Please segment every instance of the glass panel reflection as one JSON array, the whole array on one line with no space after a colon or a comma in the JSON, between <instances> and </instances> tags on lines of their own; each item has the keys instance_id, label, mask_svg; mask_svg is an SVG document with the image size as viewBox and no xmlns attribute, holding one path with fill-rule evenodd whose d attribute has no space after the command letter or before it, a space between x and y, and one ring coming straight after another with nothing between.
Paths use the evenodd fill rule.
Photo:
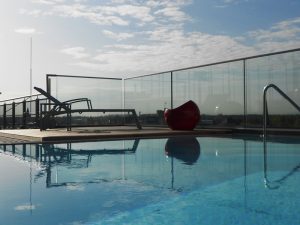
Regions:
<instances>
[{"instance_id":1,"label":"glass panel reflection","mask_svg":"<svg viewBox=\"0 0 300 225\"><path fill-rule=\"evenodd\" d=\"M247 101L247 127L261 127L262 123L263 101L262 93L263 87L270 83L277 85L282 90L294 101L299 105L300 103L300 78L299 74L300 68L300 52L292 52L281 54L251 59L246 61L246 79ZM300 117L298 112L281 96L273 90L269 90L267 98L268 106L268 112L270 116L268 127L296 128L300 126Z\"/></svg>"},{"instance_id":2,"label":"glass panel reflection","mask_svg":"<svg viewBox=\"0 0 300 225\"><path fill-rule=\"evenodd\" d=\"M87 98L91 100L93 109L123 109L122 79L89 77L80 77L57 75L48 75L48 85L50 88L50 93L56 98L61 101L80 98ZM101 112L87 112L83 113L73 113L72 118L72 126L95 126L124 125L124 116L123 112L117 113L106 112L105 114ZM55 120L58 125L67 124L67 120L65 115L61 116L57 116ZM72 109L87 109L86 102L79 102L81 103L72 104Z\"/></svg>"},{"instance_id":3,"label":"glass panel reflection","mask_svg":"<svg viewBox=\"0 0 300 225\"><path fill-rule=\"evenodd\" d=\"M163 117L163 109L171 107L171 73L165 73L161 74L134 78L125 80L125 108L135 108L140 119L142 124L154 125L161 124L159 125L165 124Z\"/></svg>"},{"instance_id":4,"label":"glass panel reflection","mask_svg":"<svg viewBox=\"0 0 300 225\"><path fill-rule=\"evenodd\" d=\"M192 100L198 104L202 117L200 125L211 126L232 126L230 127L241 126L243 123L244 109L244 105L243 72L243 61L239 61L235 62L189 69L181 71L177 71L173 73L173 90L174 108L190 100Z\"/></svg>"}]
</instances>

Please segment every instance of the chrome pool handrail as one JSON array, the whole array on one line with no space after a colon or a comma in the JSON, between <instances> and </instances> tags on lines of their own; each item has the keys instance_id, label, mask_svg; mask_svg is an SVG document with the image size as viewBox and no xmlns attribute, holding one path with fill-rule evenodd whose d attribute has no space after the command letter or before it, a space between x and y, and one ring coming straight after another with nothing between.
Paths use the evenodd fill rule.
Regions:
<instances>
[{"instance_id":1,"label":"chrome pool handrail","mask_svg":"<svg viewBox=\"0 0 300 225\"><path fill-rule=\"evenodd\" d=\"M267 118L268 114L267 105L267 98L266 100L267 91L271 88L275 89L279 94L283 97L300 112L300 107L287 95L277 86L274 84L269 84L263 88L263 136L264 158L264 183L267 188L271 189L275 189L279 188L280 184L287 178L292 175L295 171L299 170L300 166L300 164L297 166L290 172L282 178L275 181L272 181L268 180L267 175L267 147L266 143L267 139Z\"/></svg>"},{"instance_id":2,"label":"chrome pool handrail","mask_svg":"<svg viewBox=\"0 0 300 225\"><path fill-rule=\"evenodd\" d=\"M268 85L264 87L263 92L263 135L264 139L266 137L267 127L267 113L268 115L267 106L267 101L266 97L267 95L267 91L271 88L275 89L279 94L283 97L292 105L300 112L300 106L298 105L287 95L277 86L274 84L268 84Z\"/></svg>"}]
</instances>

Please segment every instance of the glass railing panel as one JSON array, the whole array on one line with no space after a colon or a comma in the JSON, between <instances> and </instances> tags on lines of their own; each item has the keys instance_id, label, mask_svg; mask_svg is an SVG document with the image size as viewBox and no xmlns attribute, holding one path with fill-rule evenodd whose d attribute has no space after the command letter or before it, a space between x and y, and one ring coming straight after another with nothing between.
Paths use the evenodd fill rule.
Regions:
<instances>
[{"instance_id":1,"label":"glass railing panel","mask_svg":"<svg viewBox=\"0 0 300 225\"><path fill-rule=\"evenodd\" d=\"M15 105L15 115L18 116L23 116L23 102L16 102Z\"/></svg>"},{"instance_id":2,"label":"glass railing panel","mask_svg":"<svg viewBox=\"0 0 300 225\"><path fill-rule=\"evenodd\" d=\"M282 90L294 101L299 105L300 103L300 51L286 53L250 59L246 60L246 73L247 107L247 127L262 127L263 98L263 88L268 84L272 83L278 86ZM293 128L299 128L300 124L300 117L298 111L293 108L285 99L273 90L269 90L267 98L268 106L269 122L268 127Z\"/></svg>"},{"instance_id":3,"label":"glass railing panel","mask_svg":"<svg viewBox=\"0 0 300 225\"><path fill-rule=\"evenodd\" d=\"M6 124L7 128L12 128L12 104L7 104L6 107Z\"/></svg>"},{"instance_id":4,"label":"glass railing panel","mask_svg":"<svg viewBox=\"0 0 300 225\"><path fill-rule=\"evenodd\" d=\"M31 100L26 102L26 123L29 124L34 124L36 121L36 104L35 99L33 99Z\"/></svg>"},{"instance_id":5,"label":"glass railing panel","mask_svg":"<svg viewBox=\"0 0 300 225\"><path fill-rule=\"evenodd\" d=\"M90 77L86 77L62 76L58 75L56 76L48 76L48 81L50 84L50 94L62 102L73 99L82 98L87 98L91 101L93 109L122 109L123 107L122 79ZM94 126L101 125L120 125L124 124L124 118L123 113L104 113L100 112L94 113L86 112L81 114L77 113L72 114L72 125ZM72 109L88 109L87 101L72 104ZM63 125L67 122L65 113L63 115L57 117L57 124Z\"/></svg>"},{"instance_id":6,"label":"glass railing panel","mask_svg":"<svg viewBox=\"0 0 300 225\"><path fill-rule=\"evenodd\" d=\"M51 87L50 91L51 95L52 95L60 101L66 101L71 99L82 98L89 98L92 102L93 108L122 108L122 79L97 78L83 77L77 77L69 76L71 77L63 76L56 76L52 77L50 76ZM77 108L82 108L86 107L86 103L78 104L71 106Z\"/></svg>"},{"instance_id":7,"label":"glass railing panel","mask_svg":"<svg viewBox=\"0 0 300 225\"><path fill-rule=\"evenodd\" d=\"M22 125L23 123L23 103L22 101L20 102L16 102L15 105L15 126L18 127Z\"/></svg>"},{"instance_id":8,"label":"glass railing panel","mask_svg":"<svg viewBox=\"0 0 300 225\"><path fill-rule=\"evenodd\" d=\"M125 97L125 108L134 108L136 111L142 124L145 125L164 125L163 112L165 108L171 108L171 73L163 73L154 75L140 77L127 79L124 81Z\"/></svg>"},{"instance_id":9,"label":"glass railing panel","mask_svg":"<svg viewBox=\"0 0 300 225\"><path fill-rule=\"evenodd\" d=\"M200 110L202 118L200 124L202 126L226 126L237 127L243 125L244 109L244 93L243 62L241 61L227 63L214 65L189 69L180 71L173 72L173 93L174 107L177 107L189 100L193 100L198 106Z\"/></svg>"}]
</instances>

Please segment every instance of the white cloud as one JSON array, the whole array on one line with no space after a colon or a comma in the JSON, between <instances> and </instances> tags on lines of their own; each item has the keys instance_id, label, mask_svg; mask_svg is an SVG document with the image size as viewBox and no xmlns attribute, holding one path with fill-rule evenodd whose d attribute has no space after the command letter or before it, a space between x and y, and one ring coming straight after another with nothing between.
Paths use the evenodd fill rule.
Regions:
<instances>
[{"instance_id":1,"label":"white cloud","mask_svg":"<svg viewBox=\"0 0 300 225\"><path fill-rule=\"evenodd\" d=\"M192 66L235 58L252 55L255 51L255 49L243 45L229 36L216 36L197 32L184 34L181 30L169 30L165 29L152 33L159 33L163 38L161 41L158 39L153 40L146 45L131 44L123 45L124 44L109 45L105 46L96 56L87 60L74 63L72 64L78 66L96 70L119 74L136 75L144 73L158 72Z\"/></svg>"},{"instance_id":2,"label":"white cloud","mask_svg":"<svg viewBox=\"0 0 300 225\"><path fill-rule=\"evenodd\" d=\"M151 0L146 3L150 5L163 6L182 6L191 4L194 1L192 0Z\"/></svg>"},{"instance_id":3,"label":"white cloud","mask_svg":"<svg viewBox=\"0 0 300 225\"><path fill-rule=\"evenodd\" d=\"M159 10L154 13L157 15L163 15L167 17L171 20L178 21L182 21L187 20L190 18L178 7L174 7L175 6L171 7L167 7Z\"/></svg>"},{"instance_id":4,"label":"white cloud","mask_svg":"<svg viewBox=\"0 0 300 225\"><path fill-rule=\"evenodd\" d=\"M249 36L260 42L261 41L284 41L294 39L298 39L299 41L300 27L300 17L294 19L282 21L276 24L269 29L261 29L249 32Z\"/></svg>"},{"instance_id":5,"label":"white cloud","mask_svg":"<svg viewBox=\"0 0 300 225\"><path fill-rule=\"evenodd\" d=\"M143 23L150 22L154 20L154 18L151 14L151 8L146 6L140 5L131 5L127 4L119 5L100 5L92 6L87 4L83 4L84 1L75 1L75 4L58 4L64 2L62 1L37 0L33 3L41 3L49 5L50 9L42 11L43 10L28 10L24 9L20 10L20 14L34 15L58 15L62 17L77 18L82 18L88 20L89 22L101 25L113 25L126 26L130 24L130 19L135 19Z\"/></svg>"},{"instance_id":6,"label":"white cloud","mask_svg":"<svg viewBox=\"0 0 300 225\"><path fill-rule=\"evenodd\" d=\"M66 48L61 50L61 53L63 53L71 56L76 59L80 59L90 57L88 56L90 55L85 52L86 51L84 47L73 47L69 48Z\"/></svg>"},{"instance_id":7,"label":"white cloud","mask_svg":"<svg viewBox=\"0 0 300 225\"><path fill-rule=\"evenodd\" d=\"M16 33L25 34L33 34L38 33L36 29L35 28L25 27L21 27L23 28L18 28L14 30Z\"/></svg>"},{"instance_id":8,"label":"white cloud","mask_svg":"<svg viewBox=\"0 0 300 225\"><path fill-rule=\"evenodd\" d=\"M160 27L152 31L147 32L148 35L149 33L149 39L154 41L167 42L174 42L174 40L176 40L180 39L183 35L183 30L180 28L176 29L167 27Z\"/></svg>"},{"instance_id":9,"label":"white cloud","mask_svg":"<svg viewBox=\"0 0 300 225\"><path fill-rule=\"evenodd\" d=\"M254 47L256 50L257 48L257 52L261 54L263 53L267 53L286 50L292 49L299 48L300 44L300 40L290 40L288 41L279 42L277 41L266 41L257 43Z\"/></svg>"},{"instance_id":10,"label":"white cloud","mask_svg":"<svg viewBox=\"0 0 300 225\"><path fill-rule=\"evenodd\" d=\"M107 8L103 8L97 7L93 8L80 4L75 4L73 5L60 5L54 6L53 10L54 14L57 14L63 17L79 18L83 18L86 19L92 23L93 23L101 25L117 25L124 26L129 24L128 20L123 19L119 16L113 15L113 13L110 13Z\"/></svg>"},{"instance_id":11,"label":"white cloud","mask_svg":"<svg viewBox=\"0 0 300 225\"><path fill-rule=\"evenodd\" d=\"M72 57L68 65L86 68L90 70L120 74L126 73L131 75L137 75L142 73L157 72L181 68L254 55L262 52L284 49L294 46L299 45L300 18L282 21L267 29L254 30L242 36L214 35L198 32L185 32L184 25L192 19L184 12L184 6L192 3L192 0L150 0L146 2L135 0L116 0L110 1L105 4L99 1L97 5L89 5L88 2L78 0L68 1L53 1L47 0L49 8L48 13L68 18L79 18L101 26L102 33L106 36L114 40L118 43L103 46L96 50L89 52L83 47L70 47L62 49L61 52ZM219 3L228 5L246 2L246 0L220 0ZM131 33L125 30L128 26L132 31L135 25L148 25L143 27L143 31L139 28L139 32ZM122 26L122 32L113 32L114 28L110 29L105 26ZM38 11L30 13L33 15L46 12L45 11ZM126 39L126 45L120 43Z\"/></svg>"},{"instance_id":12,"label":"white cloud","mask_svg":"<svg viewBox=\"0 0 300 225\"><path fill-rule=\"evenodd\" d=\"M22 8L20 9L19 10L19 14L24 15L32 16L35 17L44 16L48 16L53 15L53 12L49 11L45 11L38 9L29 10L27 9Z\"/></svg>"},{"instance_id":13,"label":"white cloud","mask_svg":"<svg viewBox=\"0 0 300 225\"><path fill-rule=\"evenodd\" d=\"M118 4L122 4L126 3L127 0L111 0L112 3Z\"/></svg>"},{"instance_id":14,"label":"white cloud","mask_svg":"<svg viewBox=\"0 0 300 225\"><path fill-rule=\"evenodd\" d=\"M127 26L131 24L134 24L138 26L143 26L147 24L160 23L166 23L166 21L170 21L174 22L183 21L190 19L188 15L181 9L186 5L191 4L192 0L171 0L149 1L146 3L134 0L116 0L105 3L100 2L96 5L91 5L86 1L75 0L71 3L63 0L34 0L33 3L48 5L48 9L42 9L28 10L22 9L20 13L34 16L43 15L57 15L62 17L75 18L80 18L85 19L92 23L100 25L112 25Z\"/></svg>"},{"instance_id":15,"label":"white cloud","mask_svg":"<svg viewBox=\"0 0 300 225\"><path fill-rule=\"evenodd\" d=\"M35 3L49 5L53 5L58 3L62 3L66 1L64 0L31 0L32 3Z\"/></svg>"},{"instance_id":16,"label":"white cloud","mask_svg":"<svg viewBox=\"0 0 300 225\"><path fill-rule=\"evenodd\" d=\"M42 11L37 9L33 10L19 9L19 13L24 15L28 15L36 17L40 16L42 13Z\"/></svg>"},{"instance_id":17,"label":"white cloud","mask_svg":"<svg viewBox=\"0 0 300 225\"><path fill-rule=\"evenodd\" d=\"M270 40L285 40L297 37L297 34L300 33L300 28L290 28L292 29L278 30L259 30L251 32L250 31L250 36L254 37L255 39L259 41Z\"/></svg>"},{"instance_id":18,"label":"white cloud","mask_svg":"<svg viewBox=\"0 0 300 225\"><path fill-rule=\"evenodd\" d=\"M220 3L219 1L215 7L220 8L225 8L231 5L234 5L245 2L247 2L250 0L221 0Z\"/></svg>"},{"instance_id":19,"label":"white cloud","mask_svg":"<svg viewBox=\"0 0 300 225\"><path fill-rule=\"evenodd\" d=\"M281 22L264 31L261 30L253 31L243 36L232 37L227 35L211 35L206 33L196 32L185 33L181 26L158 27L158 28L144 32L145 38L143 39L145 44L118 44L106 45L95 54L95 56L87 58L83 61L73 62L72 65L90 69L118 74L137 75L148 73L159 72L221 61L250 56L258 54L295 48L300 46L299 31L298 27L299 19L295 19ZM108 35L118 35L110 31L103 31ZM247 41L254 42L252 45L246 45Z\"/></svg>"},{"instance_id":20,"label":"white cloud","mask_svg":"<svg viewBox=\"0 0 300 225\"><path fill-rule=\"evenodd\" d=\"M111 31L107 30L103 30L103 34L110 38L111 38L118 41L126 40L126 39L134 37L134 34L128 33L115 33Z\"/></svg>"},{"instance_id":21,"label":"white cloud","mask_svg":"<svg viewBox=\"0 0 300 225\"><path fill-rule=\"evenodd\" d=\"M300 24L300 17L298 17L293 19L282 21L278 23L274 26L275 28L282 29L289 28L291 26L295 26L293 25L299 26Z\"/></svg>"},{"instance_id":22,"label":"white cloud","mask_svg":"<svg viewBox=\"0 0 300 225\"><path fill-rule=\"evenodd\" d=\"M250 0L222 0L223 2L224 3L229 5L230 4L235 4L244 2L248 2Z\"/></svg>"},{"instance_id":23,"label":"white cloud","mask_svg":"<svg viewBox=\"0 0 300 225\"><path fill-rule=\"evenodd\" d=\"M222 2L229 4L229 3L233 3L238 1L240 0L225 0Z\"/></svg>"},{"instance_id":24,"label":"white cloud","mask_svg":"<svg viewBox=\"0 0 300 225\"><path fill-rule=\"evenodd\" d=\"M141 20L143 22L150 22L154 20L154 16L150 15L151 8L144 6L126 5L120 5L122 6L108 7L100 7L103 9L103 13L112 13L117 14L121 16L129 16L133 18Z\"/></svg>"}]
</instances>

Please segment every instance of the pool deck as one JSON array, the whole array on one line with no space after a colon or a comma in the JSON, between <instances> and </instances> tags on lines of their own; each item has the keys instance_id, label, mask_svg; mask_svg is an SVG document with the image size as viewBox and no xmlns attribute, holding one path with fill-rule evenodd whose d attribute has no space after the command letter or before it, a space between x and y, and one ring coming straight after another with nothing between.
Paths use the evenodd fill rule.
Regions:
<instances>
[{"instance_id":1,"label":"pool deck","mask_svg":"<svg viewBox=\"0 0 300 225\"><path fill-rule=\"evenodd\" d=\"M38 129L24 129L4 130L0 130L0 144L36 143L59 142L72 142L91 141L113 139L147 138L158 137L180 136L185 135L224 135L229 134L232 132L230 129L226 130L222 129L202 129L191 131L174 131L167 128L155 127L145 127L140 130L135 127L123 126L121 127L88 127L72 128L72 131L66 131L66 129L50 129L45 131L41 131Z\"/></svg>"}]
</instances>

